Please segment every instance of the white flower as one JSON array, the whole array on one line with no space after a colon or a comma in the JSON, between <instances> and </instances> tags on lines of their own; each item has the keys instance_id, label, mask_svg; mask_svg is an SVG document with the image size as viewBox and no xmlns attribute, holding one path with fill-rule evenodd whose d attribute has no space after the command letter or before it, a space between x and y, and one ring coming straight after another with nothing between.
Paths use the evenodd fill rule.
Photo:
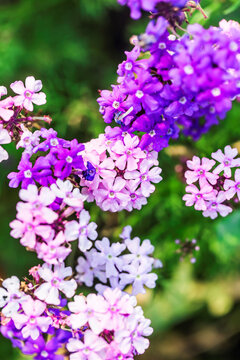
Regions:
<instances>
[{"instance_id":1,"label":"white flower","mask_svg":"<svg viewBox=\"0 0 240 360\"><path fill-rule=\"evenodd\" d=\"M51 184L51 188L56 197L63 199L63 202L67 205L73 208L77 211L78 211L82 210L83 206L83 202L86 198L86 196L84 196L80 193L79 189L75 188L73 190L73 186L72 184L69 180L63 181L59 179L56 182L56 184Z\"/></svg>"},{"instance_id":2,"label":"white flower","mask_svg":"<svg viewBox=\"0 0 240 360\"><path fill-rule=\"evenodd\" d=\"M79 242L79 249L83 252L84 252L92 247L92 241L89 240L96 240L96 239L98 235L96 230L97 226L94 222L89 223L90 217L89 212L84 209L83 209L80 214L79 219L79 223L75 220L70 222L66 224L65 229L65 234L66 240L70 241L75 240L78 238Z\"/></svg>"},{"instance_id":3,"label":"white flower","mask_svg":"<svg viewBox=\"0 0 240 360\"><path fill-rule=\"evenodd\" d=\"M20 291L20 281L16 276L12 276L12 277L7 279L3 281L2 286L4 286L0 288L0 308L4 308L2 310L3 315L7 317L11 317L12 314L17 312L19 309L19 303L23 300L25 295Z\"/></svg>"},{"instance_id":4,"label":"white flower","mask_svg":"<svg viewBox=\"0 0 240 360\"><path fill-rule=\"evenodd\" d=\"M63 264L54 266L54 270L52 270L52 265L47 264L45 263L38 271L39 275L45 282L37 288L34 294L41 300L45 301L46 303L56 305L60 305L59 292L60 291L64 293L66 297L71 298L75 293L77 287L77 283L74 279L68 280L63 280L72 275L72 267L67 267Z\"/></svg>"}]
</instances>

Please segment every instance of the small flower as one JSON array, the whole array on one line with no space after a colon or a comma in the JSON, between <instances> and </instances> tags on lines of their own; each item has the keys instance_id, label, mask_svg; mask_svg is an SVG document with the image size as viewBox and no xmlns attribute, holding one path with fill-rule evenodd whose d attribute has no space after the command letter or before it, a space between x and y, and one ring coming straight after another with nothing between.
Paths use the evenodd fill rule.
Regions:
<instances>
[{"instance_id":1,"label":"small flower","mask_svg":"<svg viewBox=\"0 0 240 360\"><path fill-rule=\"evenodd\" d=\"M69 206L73 208L77 211L78 211L82 210L83 206L83 202L86 198L80 193L79 189L75 188L73 190L73 186L72 184L69 180L63 181L61 179L57 179L56 183L55 183L51 185L51 189L56 196L57 197L63 200L64 203Z\"/></svg>"},{"instance_id":2,"label":"small flower","mask_svg":"<svg viewBox=\"0 0 240 360\"><path fill-rule=\"evenodd\" d=\"M17 313L13 314L12 319L17 329L21 330L22 334L25 339L31 337L34 341L39 337L40 331L45 333L48 331L49 327L52 323L51 318L44 315L46 308L46 304L38 300L33 300L29 295L26 300L22 304L23 313Z\"/></svg>"},{"instance_id":3,"label":"small flower","mask_svg":"<svg viewBox=\"0 0 240 360\"><path fill-rule=\"evenodd\" d=\"M4 308L2 310L2 314L7 317L10 317L19 310L20 304L23 299L24 299L24 295L20 290L20 282L18 278L16 276L12 276L12 277L7 279L3 281L2 286L4 286L0 288L0 308Z\"/></svg>"},{"instance_id":4,"label":"small flower","mask_svg":"<svg viewBox=\"0 0 240 360\"><path fill-rule=\"evenodd\" d=\"M25 203L21 202L17 203L17 209L19 213L26 211L32 212L35 218L40 218L44 222L48 224L52 224L58 217L57 213L56 213L51 209L48 206L54 202L56 196L50 189L46 187L42 187L39 192L36 185L30 185L25 189L20 189L19 196L21 200L25 201Z\"/></svg>"},{"instance_id":5,"label":"small flower","mask_svg":"<svg viewBox=\"0 0 240 360\"><path fill-rule=\"evenodd\" d=\"M82 359L83 360L101 360L102 358L100 354L100 352L104 350L107 346L107 342L101 338L99 337L90 330L87 330L84 334L84 342L81 341L73 338L71 338L67 344L67 348L70 353L70 360Z\"/></svg>"},{"instance_id":6,"label":"small flower","mask_svg":"<svg viewBox=\"0 0 240 360\"><path fill-rule=\"evenodd\" d=\"M207 209L203 212L203 216L205 217L209 217L212 219L213 219L217 218L218 214L219 213L222 217L226 217L228 214L232 212L232 208L222 203L227 200L226 199L226 194L224 191L220 191L216 196L217 197L213 200L206 203L207 207Z\"/></svg>"},{"instance_id":7,"label":"small flower","mask_svg":"<svg viewBox=\"0 0 240 360\"><path fill-rule=\"evenodd\" d=\"M74 297L74 302L70 302L68 305L69 309L72 313L69 318L69 323L73 329L79 329L88 323L92 331L97 335L104 330L104 322L103 324L104 315L107 311L107 303L102 296L94 294L90 294L86 297L78 295Z\"/></svg>"},{"instance_id":8,"label":"small flower","mask_svg":"<svg viewBox=\"0 0 240 360\"><path fill-rule=\"evenodd\" d=\"M108 238L104 237L101 241L99 239L95 244L96 248L101 252L96 254L96 261L100 264L105 266L107 279L113 276L118 276L118 270L122 270L123 260L118 256L125 250L126 246L127 245L118 243L114 243L110 245L110 242Z\"/></svg>"},{"instance_id":9,"label":"small flower","mask_svg":"<svg viewBox=\"0 0 240 360\"><path fill-rule=\"evenodd\" d=\"M235 159L235 158L238 154L238 150L236 148L232 148L230 147L232 146L228 145L224 147L224 154L220 149L216 152L212 154L212 158L216 160L220 163L214 170L213 172L214 174L218 174L224 171L224 176L228 178L232 177L231 176L231 168L240 166L240 158Z\"/></svg>"},{"instance_id":10,"label":"small flower","mask_svg":"<svg viewBox=\"0 0 240 360\"><path fill-rule=\"evenodd\" d=\"M13 98L15 106L23 106L26 110L31 111L33 111L33 104L40 105L42 105L46 103L46 97L45 93L41 92L39 92L42 88L42 84L41 80L35 80L34 76L30 76L26 78L25 83L25 87L22 81L16 81L10 85L11 89L18 95Z\"/></svg>"},{"instance_id":11,"label":"small flower","mask_svg":"<svg viewBox=\"0 0 240 360\"><path fill-rule=\"evenodd\" d=\"M68 222L65 226L65 236L67 241L69 241L76 240L78 237L79 243L79 249L84 252L92 247L92 241L96 239L98 235L96 230L97 226L97 224L93 222L89 223L90 219L90 216L88 212L84 209L83 209L80 214L79 219L79 224L78 222L74 220L70 222Z\"/></svg>"},{"instance_id":12,"label":"small flower","mask_svg":"<svg viewBox=\"0 0 240 360\"><path fill-rule=\"evenodd\" d=\"M74 279L68 280L64 279L72 275L72 267L65 267L64 264L55 265L53 271L51 265L45 263L38 271L40 278L46 281L36 289L34 293L39 299L44 301L49 304L58 305L60 304L59 291L63 292L66 297L71 298L74 294L77 287L77 283Z\"/></svg>"},{"instance_id":13,"label":"small flower","mask_svg":"<svg viewBox=\"0 0 240 360\"><path fill-rule=\"evenodd\" d=\"M156 285L156 281L158 277L155 273L151 273L152 268L152 264L147 261L149 260L146 260L141 262L141 264L131 263L133 264L128 265L124 265L123 270L127 273L121 273L120 276L120 285L124 287L127 285L131 284L133 286L132 293L134 295L135 295L146 292L144 288L144 286L148 287L149 288L154 288Z\"/></svg>"},{"instance_id":14,"label":"small flower","mask_svg":"<svg viewBox=\"0 0 240 360\"><path fill-rule=\"evenodd\" d=\"M196 156L194 156L192 160L187 160L187 165L190 170L186 171L185 174L187 184L191 184L197 181L199 181L201 187L208 183L208 182L213 185L215 185L219 176L218 175L211 172L210 171L215 164L215 161L204 157L201 161L200 158Z\"/></svg>"},{"instance_id":15,"label":"small flower","mask_svg":"<svg viewBox=\"0 0 240 360\"><path fill-rule=\"evenodd\" d=\"M191 194L186 194L183 196L183 200L186 201L186 206L192 206L194 205L195 210L201 210L205 211L207 208L206 201L211 200L215 200L215 194L213 190L213 187L209 185L204 185L200 190L194 185L192 184L186 187L186 192L188 192Z\"/></svg>"}]
</instances>

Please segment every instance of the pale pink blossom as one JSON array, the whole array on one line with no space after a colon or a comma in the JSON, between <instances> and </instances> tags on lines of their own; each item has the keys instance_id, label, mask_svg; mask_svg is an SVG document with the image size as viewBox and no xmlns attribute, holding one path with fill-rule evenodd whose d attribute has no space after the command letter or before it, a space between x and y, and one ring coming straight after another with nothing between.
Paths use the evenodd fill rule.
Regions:
<instances>
[{"instance_id":1,"label":"pale pink blossom","mask_svg":"<svg viewBox=\"0 0 240 360\"><path fill-rule=\"evenodd\" d=\"M117 155L117 157L115 156L116 163L116 167L121 170L127 169L128 171L132 171L137 169L139 160L145 158L146 156L145 154L138 145L139 143L139 138L136 136L131 137L131 135L130 134L126 134L123 138L123 140L117 140L110 150Z\"/></svg>"},{"instance_id":2,"label":"pale pink blossom","mask_svg":"<svg viewBox=\"0 0 240 360\"><path fill-rule=\"evenodd\" d=\"M55 231L52 231L52 233L50 237L46 240L48 242L37 242L35 249L37 253L38 257L38 258L43 259L43 261L49 264L58 265L56 264L62 263L71 252L72 251L70 246L65 247L66 241L63 231L59 232L55 237Z\"/></svg>"},{"instance_id":3,"label":"pale pink blossom","mask_svg":"<svg viewBox=\"0 0 240 360\"><path fill-rule=\"evenodd\" d=\"M106 341L102 338L99 337L90 330L87 330L84 334L84 342L81 341L73 338L71 338L67 344L67 348L70 353L70 360L103 360L104 358L104 353L108 345Z\"/></svg>"},{"instance_id":4,"label":"pale pink blossom","mask_svg":"<svg viewBox=\"0 0 240 360\"><path fill-rule=\"evenodd\" d=\"M212 158L216 160L220 163L213 171L214 174L218 174L222 172L223 171L225 177L230 178L231 176L231 168L237 167L240 166L240 158L235 159L235 158L238 154L238 150L236 148L232 148L230 147L232 146L228 145L224 147L224 154L220 149L216 152L212 154Z\"/></svg>"},{"instance_id":5,"label":"pale pink blossom","mask_svg":"<svg viewBox=\"0 0 240 360\"><path fill-rule=\"evenodd\" d=\"M72 313L69 318L69 322L72 328L76 330L80 328L88 323L92 331L97 335L101 333L104 329L104 315L108 309L108 304L102 296L94 294L89 294L86 298L82 295L78 295L74 297L74 302L70 302L68 305L69 309Z\"/></svg>"},{"instance_id":6,"label":"pale pink blossom","mask_svg":"<svg viewBox=\"0 0 240 360\"><path fill-rule=\"evenodd\" d=\"M206 201L207 209L203 212L203 216L205 217L209 217L212 219L218 218L217 217L219 213L222 217L228 216L227 215L232 212L232 208L222 203L225 201L226 201L226 194L224 191L220 191L217 195L216 193L216 197L214 200L207 202Z\"/></svg>"},{"instance_id":7,"label":"pale pink blossom","mask_svg":"<svg viewBox=\"0 0 240 360\"><path fill-rule=\"evenodd\" d=\"M19 196L21 200L25 201L25 203L19 202L17 205L17 209L19 213L24 212L28 212L28 211L33 213L34 217L39 218L43 221L49 224L53 223L58 217L57 213L52 210L48 206L53 203L56 197L54 193L50 189L46 187L42 187L39 192L36 185L30 184L27 189L20 189Z\"/></svg>"},{"instance_id":8,"label":"pale pink blossom","mask_svg":"<svg viewBox=\"0 0 240 360\"><path fill-rule=\"evenodd\" d=\"M72 241L78 239L78 245L80 250L84 252L92 247L92 241L97 239L97 235L98 235L96 230L97 226L97 224L93 222L88 222L90 221L90 217L89 212L84 209L80 212L79 218L79 222L78 222L74 220L67 223L66 222L65 229L65 236L67 241Z\"/></svg>"},{"instance_id":9,"label":"pale pink blossom","mask_svg":"<svg viewBox=\"0 0 240 360\"><path fill-rule=\"evenodd\" d=\"M35 296L49 304L58 305L60 304L59 291L63 292L66 297L71 298L75 293L77 287L77 283L74 279L68 280L64 280L72 275L72 267L67 267L63 264L55 265L53 270L51 265L45 263L38 271L40 278L46 281L38 287L34 292Z\"/></svg>"},{"instance_id":10,"label":"pale pink blossom","mask_svg":"<svg viewBox=\"0 0 240 360\"><path fill-rule=\"evenodd\" d=\"M200 160L200 158L196 156L194 156L192 160L187 160L187 165L190 170L186 171L185 174L187 184L191 184L197 182L198 180L201 187L203 186L209 182L210 184L215 185L219 176L216 174L214 174L210 171L215 164L216 162L205 157Z\"/></svg>"},{"instance_id":11,"label":"pale pink blossom","mask_svg":"<svg viewBox=\"0 0 240 360\"><path fill-rule=\"evenodd\" d=\"M18 95L13 98L15 106L23 106L26 110L31 111L33 111L33 104L40 105L42 105L46 103L46 97L45 93L41 92L39 92L42 88L42 84L41 80L35 80L34 76L30 76L26 78L25 83L25 87L22 81L16 81L10 85L11 89Z\"/></svg>"},{"instance_id":12,"label":"pale pink blossom","mask_svg":"<svg viewBox=\"0 0 240 360\"><path fill-rule=\"evenodd\" d=\"M186 194L183 196L183 200L186 201L185 205L188 206L192 206L194 205L195 210L203 210L203 211L207 210L207 208L206 201L215 200L215 194L213 190L213 187L209 185L205 185L199 190L195 185L191 184L186 187L186 192L190 194Z\"/></svg>"},{"instance_id":13,"label":"pale pink blossom","mask_svg":"<svg viewBox=\"0 0 240 360\"><path fill-rule=\"evenodd\" d=\"M49 327L52 323L51 318L43 315L46 309L46 304L38 300L33 300L29 295L26 300L22 304L23 313L16 313L12 315L12 319L17 329L21 330L23 337L26 338L31 337L34 341L38 338L41 332L46 333Z\"/></svg>"}]
</instances>

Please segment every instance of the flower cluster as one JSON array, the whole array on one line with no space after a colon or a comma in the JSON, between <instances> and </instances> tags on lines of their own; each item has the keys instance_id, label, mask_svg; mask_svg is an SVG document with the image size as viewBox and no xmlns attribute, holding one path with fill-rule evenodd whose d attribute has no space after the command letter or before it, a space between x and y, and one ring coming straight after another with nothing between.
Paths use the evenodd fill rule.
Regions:
<instances>
[{"instance_id":1,"label":"flower cluster","mask_svg":"<svg viewBox=\"0 0 240 360\"><path fill-rule=\"evenodd\" d=\"M34 110L33 104L42 105L46 103L46 97L45 93L41 92L42 86L41 80L37 80L32 76L26 77L25 86L22 81L16 81L9 86L17 96L10 96L6 97L0 101L0 145L10 143L13 140L17 140L23 132L23 125L26 124L32 123L39 120L50 122L50 118L46 117L41 118L28 115ZM8 153L0 146L0 162L8 159ZM7 90L5 86L0 86L0 98L7 95Z\"/></svg>"},{"instance_id":2,"label":"flower cluster","mask_svg":"<svg viewBox=\"0 0 240 360\"><path fill-rule=\"evenodd\" d=\"M189 25L184 36L177 38L168 31L170 24L163 16L149 22L145 33L132 39L135 46L131 52L126 52L126 59L118 68L118 85L112 85L112 91L102 90L98 102L105 122L109 123L113 121L120 125L122 130L132 134L141 133L140 148L145 149L152 149L158 152L168 145L169 139L178 137L180 127L184 135L192 137L196 140L213 125L217 124L219 119L224 119L227 113L231 108L233 100L239 95L240 71L239 54L240 50L240 27L238 23L222 21L219 27L212 27L205 29L197 24ZM150 55L142 57L147 51ZM111 133L116 132L115 127Z\"/></svg>"},{"instance_id":3,"label":"flower cluster","mask_svg":"<svg viewBox=\"0 0 240 360\"><path fill-rule=\"evenodd\" d=\"M240 201L240 158L235 158L238 154L238 150L228 145L224 148L224 152L220 149L211 155L212 159L205 158L201 159L195 155L192 160L187 161L187 165L189 169L185 173L186 181L188 185L186 189L187 194L183 195L183 200L186 201L186 206L194 206L195 210L203 211L203 216L215 219L218 215L225 216L232 212L232 205L230 199L236 202ZM235 168L234 178L232 174L232 168ZM199 183L199 187L193 184L197 182Z\"/></svg>"},{"instance_id":4,"label":"flower cluster","mask_svg":"<svg viewBox=\"0 0 240 360\"><path fill-rule=\"evenodd\" d=\"M187 9L185 9L187 5L190 7L197 7L197 3L200 1L193 1L188 4L188 0L118 0L119 5L126 5L130 8L131 14L132 19L139 19L141 16L141 10L154 13L155 16L165 16L169 17L170 13L173 17L174 12L175 14Z\"/></svg>"},{"instance_id":5,"label":"flower cluster","mask_svg":"<svg viewBox=\"0 0 240 360\"><path fill-rule=\"evenodd\" d=\"M117 288L123 290L128 288L134 296L140 293L145 293L145 287L153 289L156 285L157 275L152 272L153 268L162 267L162 263L158 260L154 259L152 255L154 248L150 241L147 239L142 242L138 236L131 239L131 235L132 227L126 226L120 236L123 242L116 242L111 244L108 238L104 238L95 242L95 247L88 251L78 258L78 264L76 268L77 275L76 279L79 284L84 284L89 287L94 286L94 279L98 280L96 287L97 291L102 294L106 287Z\"/></svg>"},{"instance_id":6,"label":"flower cluster","mask_svg":"<svg viewBox=\"0 0 240 360\"><path fill-rule=\"evenodd\" d=\"M70 242L78 231L79 235L79 247L81 251L85 251L85 248L89 249L87 237L94 239L93 229L97 226L93 223L88 224L90 217L87 211L83 209L83 204L84 198L80 193L79 189L74 188L69 180L63 181L59 179L49 187L42 187L39 191L36 185L29 184L27 189L20 189L19 196L22 201L17 204L17 218L10 223L12 229L11 236L15 238L20 238L20 243L29 249L36 252L39 258L50 264L55 264L62 263L71 251L71 247ZM68 222L67 218L73 214L79 218L80 224L75 221ZM74 228L74 235L69 236L69 227Z\"/></svg>"},{"instance_id":7,"label":"flower cluster","mask_svg":"<svg viewBox=\"0 0 240 360\"><path fill-rule=\"evenodd\" d=\"M67 141L57 137L57 132L52 129L43 129L32 133L28 130L26 130L22 133L21 138L16 147L22 147L25 149L18 167L19 172L13 172L8 175L10 181L9 186L16 188L21 184L22 188L26 189L29 184L39 184L43 186L47 186L56 182L56 178L63 180L76 174L79 176L84 176L83 172L88 170L80 153L84 148L84 144L79 144L77 140Z\"/></svg>"},{"instance_id":8,"label":"flower cluster","mask_svg":"<svg viewBox=\"0 0 240 360\"><path fill-rule=\"evenodd\" d=\"M63 360L67 349L69 353L69 359L72 360L77 358L106 360L115 359L133 359L134 355L143 354L149 345L149 340L145 338L153 333L149 320L144 317L141 308L136 306L136 298L127 294L123 294L120 289L106 289L102 295L90 294L86 297L81 294L75 295L77 285L74 279L67 280L72 276L72 269L63 265L53 267L46 264L30 271L33 276L33 280L26 280L22 285L16 276L5 280L0 289L0 303L2 319L1 333L12 341L14 347L18 347L24 354L33 355L36 360L50 359L55 360ZM66 300L61 297L60 293L69 298L75 297L66 308ZM49 341L49 334L52 339Z\"/></svg>"},{"instance_id":9,"label":"flower cluster","mask_svg":"<svg viewBox=\"0 0 240 360\"><path fill-rule=\"evenodd\" d=\"M136 295L156 286L157 275L152 270L163 266L161 261L153 258L154 247L148 239L142 241L137 237L131 238L131 226L125 227L118 242L111 243L108 238L98 239L97 224L90 221L90 215L84 208L84 201L95 202L103 211L140 210L155 189L153 184L161 182L161 169L158 165L158 152L167 146L171 138L177 138L180 130L196 139L226 115L235 97L239 96L240 70L240 28L238 23L222 21L219 27L204 29L199 25L188 26L186 35L177 37L175 31L185 19L184 13L192 8L200 8L199 1L175 0L117 0L120 4L130 6L132 18L140 18L141 10L152 11L151 19L144 34L132 38L133 50L126 53L126 60L119 64L117 85L113 85L111 91L101 90L98 101L104 121L109 124L113 121L120 126L106 127L104 134L84 144L75 139L70 141L60 138L55 130L42 128L41 121L50 122L49 116L39 117L31 115L35 105L42 105L46 103L41 81L29 76L24 83L18 80L9 86L17 96L7 97L0 101L0 162L9 157L2 145L14 142L23 150L17 172L11 172L8 176L12 188L20 187L16 219L10 223L12 237L19 239L21 244L38 255L45 262L29 270L31 280L25 278L22 282L15 276L3 281L0 289L1 333L25 354L34 356L36 360L63 360L67 357L71 360L81 359L86 360L133 360L136 355L143 354L149 344L147 337L152 333L149 320L144 318L142 309L136 305ZM237 150L227 145L222 153L221 149L212 154L212 159L194 157L186 163L189 169L186 173L187 191L183 198L188 206L193 206L213 219L220 215L225 216L233 210L229 201L236 196L240 201L240 160L237 156ZM71 242L77 240L80 253L75 271L63 263L71 251ZM180 244L183 256L199 249L193 240ZM97 294L91 293L86 297L76 289L82 284L96 289ZM8 95L5 87L0 87L0 97ZM237 168L232 180L232 168Z\"/></svg>"},{"instance_id":10,"label":"flower cluster","mask_svg":"<svg viewBox=\"0 0 240 360\"><path fill-rule=\"evenodd\" d=\"M158 183L162 180L161 174L161 168L157 167L158 163L157 158L157 153L153 151L143 151L139 146L139 138L128 133L121 132L113 137L108 136L108 127L105 134L101 134L97 139L96 138L85 144L85 149L82 153L85 160L90 162L96 170L95 178L92 182L85 178L81 180L80 184L83 188L81 193L86 196L89 202L95 200L97 205L103 210L115 212L125 209L129 211L136 209L140 210L142 206L147 203L147 198L154 192L155 186L151 183Z\"/></svg>"}]
</instances>

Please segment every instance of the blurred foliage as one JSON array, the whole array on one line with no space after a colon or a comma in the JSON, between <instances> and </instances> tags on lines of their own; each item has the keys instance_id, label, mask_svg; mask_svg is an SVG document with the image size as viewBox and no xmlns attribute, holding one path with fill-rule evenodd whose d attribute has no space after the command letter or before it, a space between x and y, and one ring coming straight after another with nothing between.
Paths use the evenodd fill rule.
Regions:
<instances>
[{"instance_id":1,"label":"blurred foliage","mask_svg":"<svg viewBox=\"0 0 240 360\"><path fill-rule=\"evenodd\" d=\"M156 291L138 297L148 316L152 319L155 332L153 345L143 358L155 360L186 359L237 359L236 344L240 337L240 277L239 268L240 246L240 211L238 210L226 218L213 221L204 218L192 208L185 207L181 199L184 192L184 186L179 172L185 160L193 155L206 156L228 144L235 144L240 148L239 116L240 104L235 104L228 117L196 143L182 137L159 155L159 159L163 172L164 180L156 186L156 191L141 212L135 211L131 214L124 212L117 215L103 213L93 205L89 207L94 221L98 222L101 234L117 237L124 225L131 224L134 229L134 235L151 239L156 248L156 255L163 261L164 267L159 273L159 279ZM0 0L0 72L1 84L5 85L29 75L42 79L49 102L40 111L50 114L54 120L53 126L57 129L60 135L69 139L75 137L82 141L87 141L104 130L104 124L99 114L96 101L98 89L109 88L116 80L116 70L118 63L124 59L124 50L130 49L128 42L130 35L142 32L147 22L147 17L135 22L130 19L128 9L120 7L115 0ZM15 216L15 206L18 198L17 191L7 187L6 174L15 170L20 156L12 144L8 146L11 156L9 161L1 164L0 179L0 225L1 229L0 248L0 273L2 277L13 275L24 276L30 267L38 262L35 255L26 251L17 241L9 236L9 223ZM239 20L240 11L240 0L202 0L201 4L210 18L205 21L199 12L194 13L191 22L200 22L205 25L217 25L222 18ZM201 249L197 257L197 264L191 265L188 258L180 264L174 241L176 239L197 239ZM11 360L24 358L5 339L0 339L0 358Z\"/></svg>"}]
</instances>

